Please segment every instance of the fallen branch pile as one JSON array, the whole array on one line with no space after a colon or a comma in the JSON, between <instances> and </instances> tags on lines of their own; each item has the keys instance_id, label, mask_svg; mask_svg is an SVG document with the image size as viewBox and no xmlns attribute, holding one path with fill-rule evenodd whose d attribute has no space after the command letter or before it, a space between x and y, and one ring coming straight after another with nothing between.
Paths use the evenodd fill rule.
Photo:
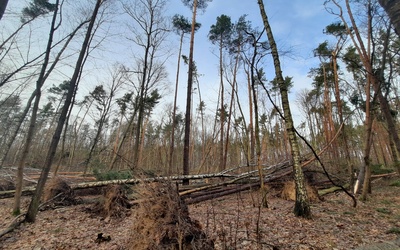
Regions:
<instances>
[{"instance_id":1,"label":"fallen branch pile","mask_svg":"<svg viewBox=\"0 0 400 250\"><path fill-rule=\"evenodd\" d=\"M177 176L142 178L137 178L117 180L87 182L72 184L70 185L72 190L102 187L112 184L113 185L122 185L126 184L133 185L143 182L150 183L148 182L171 181L180 183L183 180L198 181L208 179L213 179L228 180L220 182L216 184L205 185L199 189L194 189L188 192L196 192L220 186L226 186L230 184L238 184L251 183L254 185L258 185L257 169L237 174L233 172L239 172L243 167L239 167L226 170L220 173ZM289 161L274 165L265 167L264 168L265 176L267 176L266 181L271 178L276 180L275 176L279 177L283 172L285 176L291 172L291 166ZM13 197L15 193L15 190L9 190L5 191L0 191L0 199ZM25 188L22 192L22 195L27 196L32 195L35 191L35 186ZM181 187L181 189L188 188L186 187ZM182 193L187 195L189 193Z\"/></svg>"}]
</instances>

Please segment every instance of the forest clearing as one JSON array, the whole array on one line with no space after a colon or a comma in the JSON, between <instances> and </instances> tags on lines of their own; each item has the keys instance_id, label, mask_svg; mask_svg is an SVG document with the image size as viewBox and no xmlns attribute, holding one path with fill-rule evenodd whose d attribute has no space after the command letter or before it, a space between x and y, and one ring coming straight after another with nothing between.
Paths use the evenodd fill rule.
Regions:
<instances>
[{"instance_id":1,"label":"forest clearing","mask_svg":"<svg viewBox=\"0 0 400 250\"><path fill-rule=\"evenodd\" d=\"M400 246L400 4L394 0L293 0L289 1L239 0L34 0L15 1L0 0L0 249L121 249L146 250L161 249L198 250L265 249L398 250Z\"/></svg>"}]
</instances>

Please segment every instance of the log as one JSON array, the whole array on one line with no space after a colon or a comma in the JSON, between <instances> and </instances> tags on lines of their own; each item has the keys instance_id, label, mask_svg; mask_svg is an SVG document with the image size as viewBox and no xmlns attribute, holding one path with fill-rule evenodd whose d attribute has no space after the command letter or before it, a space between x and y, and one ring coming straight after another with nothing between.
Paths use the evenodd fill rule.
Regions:
<instances>
[{"instance_id":1,"label":"log","mask_svg":"<svg viewBox=\"0 0 400 250\"><path fill-rule=\"evenodd\" d=\"M223 182L200 187L184 191L179 193L180 196L182 196L190 194L196 192L210 189L222 186L226 186L226 185L235 183L236 182L249 177L250 176L243 176L227 181Z\"/></svg>"},{"instance_id":2,"label":"log","mask_svg":"<svg viewBox=\"0 0 400 250\"><path fill-rule=\"evenodd\" d=\"M202 196L194 198L186 198L184 199L186 203L188 205L197 203L213 199L232 194L243 191L248 190L254 187L259 186L259 183L255 183L251 184L241 185L238 187L233 189L229 189L225 191Z\"/></svg>"},{"instance_id":3,"label":"log","mask_svg":"<svg viewBox=\"0 0 400 250\"><path fill-rule=\"evenodd\" d=\"M9 198L14 197L15 191L16 190L9 190L5 191L1 191L0 194L0 199ZM30 187L23 190L22 191L22 196L26 196L33 195L36 189L35 187Z\"/></svg>"},{"instance_id":4,"label":"log","mask_svg":"<svg viewBox=\"0 0 400 250\"><path fill-rule=\"evenodd\" d=\"M128 184L133 185L142 182L172 181L181 181L187 179L191 180L195 180L213 178L231 178L228 181L211 185L209 185L198 188L187 190L179 194L184 195L221 186L237 183L241 180L248 179L252 182L253 180L249 179L258 175L258 170L250 171L237 175L231 174L227 174L233 170L232 168L231 171L224 171L220 173L208 174L188 175L176 176L160 177L148 178L142 179L138 178L119 180L102 181L90 182L85 182L71 185L71 190L76 190L88 188L100 187L105 186L111 184L119 184L117 185ZM262 167L264 172L265 172L265 176L269 176L264 180L269 181L279 178L292 172L292 170L286 170L292 166L289 161L286 161L275 165ZM15 190L10 190L6 191L0 191L0 199L13 197L15 193ZM32 195L35 191L35 187L28 187L22 191L22 195L25 196ZM283 173L279 172L283 170L285 171ZM66 173L74 173L72 172L63 172ZM279 174L276 176L272 175L274 174ZM254 181L258 182L258 179Z\"/></svg>"},{"instance_id":5,"label":"log","mask_svg":"<svg viewBox=\"0 0 400 250\"><path fill-rule=\"evenodd\" d=\"M318 191L318 195L321 196L331 193L341 190L342 190L342 188L337 186L333 186L333 187L321 190ZM342 187L348 188L349 186L349 184L346 184Z\"/></svg>"},{"instance_id":6,"label":"log","mask_svg":"<svg viewBox=\"0 0 400 250\"><path fill-rule=\"evenodd\" d=\"M125 184L137 184L141 182L147 182L168 181L166 180L174 181L178 181L186 179L194 180L198 179L215 178L229 178L236 177L231 175L217 173L215 174L190 175L160 177L146 178L142 179L136 178L131 179L115 180L106 181L88 182L80 183L71 185L71 189L74 190L89 188L105 186L111 184L116 184L120 185ZM0 191L0 199L13 197L15 193L15 190L10 190L6 191ZM23 190L22 193L23 196L32 195L35 191L35 187L30 187Z\"/></svg>"},{"instance_id":7,"label":"log","mask_svg":"<svg viewBox=\"0 0 400 250\"><path fill-rule=\"evenodd\" d=\"M398 174L397 172L393 172L391 173L383 174L375 175L371 175L371 178L378 178L389 177L398 175Z\"/></svg>"}]
</instances>

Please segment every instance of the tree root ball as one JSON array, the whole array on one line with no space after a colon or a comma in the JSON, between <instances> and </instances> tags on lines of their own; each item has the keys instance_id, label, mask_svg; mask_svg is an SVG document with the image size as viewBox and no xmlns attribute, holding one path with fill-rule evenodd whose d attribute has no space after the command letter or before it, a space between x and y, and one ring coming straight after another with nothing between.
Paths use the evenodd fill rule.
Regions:
<instances>
[{"instance_id":1,"label":"tree root ball","mask_svg":"<svg viewBox=\"0 0 400 250\"><path fill-rule=\"evenodd\" d=\"M280 196L281 196L282 199L295 201L296 199L295 182L293 181L287 181L285 183ZM310 186L307 182L306 184L306 188L308 197L310 202L316 202L321 200L315 187Z\"/></svg>"},{"instance_id":2,"label":"tree root ball","mask_svg":"<svg viewBox=\"0 0 400 250\"><path fill-rule=\"evenodd\" d=\"M202 250L214 249L214 241L208 238L202 230L200 224L189 217L188 207L179 196L177 188L168 182L160 182L162 183L143 184L138 191L141 196L139 206L134 213L134 225L132 229L132 234L128 243L131 249L185 249L189 250L194 249L204 249Z\"/></svg>"},{"instance_id":3,"label":"tree root ball","mask_svg":"<svg viewBox=\"0 0 400 250\"><path fill-rule=\"evenodd\" d=\"M46 202L50 203L53 205L61 206L65 206L77 204L77 200L76 199L73 191L66 181L63 179L59 177L53 177L46 185L43 194L43 201Z\"/></svg>"},{"instance_id":4,"label":"tree root ball","mask_svg":"<svg viewBox=\"0 0 400 250\"><path fill-rule=\"evenodd\" d=\"M111 217L116 218L123 218L130 215L131 213L130 209L131 205L126 195L126 190L125 192L124 186L118 185L109 185L105 187L103 196L99 202L94 205L94 207L89 211L99 215L108 221Z\"/></svg>"}]
</instances>

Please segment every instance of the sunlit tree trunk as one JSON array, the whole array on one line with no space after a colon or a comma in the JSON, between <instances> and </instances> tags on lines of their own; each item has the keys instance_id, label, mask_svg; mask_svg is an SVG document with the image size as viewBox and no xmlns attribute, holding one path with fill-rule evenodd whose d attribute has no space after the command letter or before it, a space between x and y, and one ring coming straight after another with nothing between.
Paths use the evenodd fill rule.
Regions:
<instances>
[{"instance_id":1,"label":"sunlit tree trunk","mask_svg":"<svg viewBox=\"0 0 400 250\"><path fill-rule=\"evenodd\" d=\"M227 128L224 153L224 166L226 166L229 147L230 143L231 143L230 136L231 121L232 119L233 107L235 100L236 87L237 83L236 81L238 68L239 64L239 54L241 53L240 48L240 43L237 48L237 55L235 61L233 73L233 80L231 84L231 98L230 102L228 115Z\"/></svg>"},{"instance_id":2,"label":"sunlit tree trunk","mask_svg":"<svg viewBox=\"0 0 400 250\"><path fill-rule=\"evenodd\" d=\"M350 5L350 1L346 0L345 2L347 14L351 23L351 27L350 28L345 18L343 13L343 9L337 0L332 0L339 10L338 16L344 24L353 43L360 57L360 59L367 73L367 77L368 77L375 94L379 102L380 108L387 124L388 131L393 140L397 151L400 152L400 139L396 129L396 124L391 113L390 108L388 101L382 93L381 88L381 84L384 81L383 74L377 75L373 68L371 55L370 54L370 49L366 48L364 39L362 38L357 25ZM368 42L369 47L371 42L370 39L372 26L371 21L371 7L372 2L368 1ZM383 72L385 68L385 60L382 60L381 71Z\"/></svg>"},{"instance_id":3,"label":"sunlit tree trunk","mask_svg":"<svg viewBox=\"0 0 400 250\"><path fill-rule=\"evenodd\" d=\"M184 144L183 159L183 174L188 176L190 168L190 144L191 122L191 107L192 103L193 69L194 37L196 24L197 5L198 0L193 0L192 21L192 26L190 42L189 57L188 74L187 97L186 101L185 126ZM188 185L190 180L186 179L182 181L184 185Z\"/></svg>"},{"instance_id":4,"label":"sunlit tree trunk","mask_svg":"<svg viewBox=\"0 0 400 250\"><path fill-rule=\"evenodd\" d=\"M249 75L247 80L248 84L248 89L249 109L249 122L248 135L250 143L248 151L248 160L250 164L254 164L255 148L254 128L253 123L254 125L253 108L253 99L254 99L252 95L251 86L250 76Z\"/></svg>"},{"instance_id":5,"label":"sunlit tree trunk","mask_svg":"<svg viewBox=\"0 0 400 250\"><path fill-rule=\"evenodd\" d=\"M223 69L222 48L222 41L221 44L219 51L220 51L220 55L219 59L220 63L219 71L220 77L220 131L219 152L219 162L220 160L219 167L219 171L223 171L224 169L224 130L225 116L224 95L225 89L224 91L223 73Z\"/></svg>"}]
</instances>

